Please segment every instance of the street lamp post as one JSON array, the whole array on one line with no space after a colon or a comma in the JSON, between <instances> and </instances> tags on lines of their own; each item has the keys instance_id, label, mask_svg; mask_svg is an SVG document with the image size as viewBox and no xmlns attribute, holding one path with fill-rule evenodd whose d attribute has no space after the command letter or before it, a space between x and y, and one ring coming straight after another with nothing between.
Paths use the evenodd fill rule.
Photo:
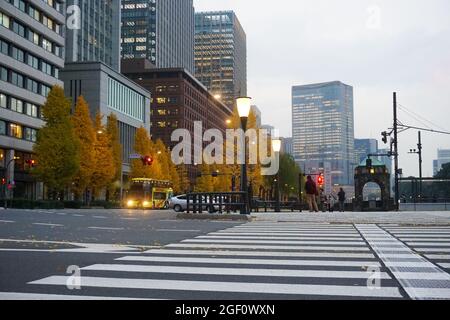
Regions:
<instances>
[{"instance_id":1,"label":"street lamp post","mask_svg":"<svg viewBox=\"0 0 450 320\"><path fill-rule=\"evenodd\" d=\"M276 190L276 201L275 212L281 212L280 203L280 180L279 169L276 175L276 186L275 184ZM279 154L281 150L281 140L279 139L273 139L272 142L272 147L275 154L276 159L279 159Z\"/></svg>"},{"instance_id":2,"label":"street lamp post","mask_svg":"<svg viewBox=\"0 0 450 320\"><path fill-rule=\"evenodd\" d=\"M247 166L246 161L247 163L246 150L246 138L245 133L247 129L247 122L251 107L251 98L247 97L237 97L236 102L238 111L241 122L241 127L244 132L244 138L243 149L242 151L244 155L244 161L241 165L241 172L240 191L245 193L244 199L245 205L241 209L241 214L248 214L248 201L249 201L248 197L247 176Z\"/></svg>"}]
</instances>

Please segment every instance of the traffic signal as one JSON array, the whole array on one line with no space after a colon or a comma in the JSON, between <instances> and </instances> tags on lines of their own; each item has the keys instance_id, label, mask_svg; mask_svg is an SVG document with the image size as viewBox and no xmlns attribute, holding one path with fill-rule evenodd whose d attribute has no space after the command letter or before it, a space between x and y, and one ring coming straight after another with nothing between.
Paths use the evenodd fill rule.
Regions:
<instances>
[{"instance_id":1,"label":"traffic signal","mask_svg":"<svg viewBox=\"0 0 450 320\"><path fill-rule=\"evenodd\" d=\"M142 156L142 161L144 166L151 166L153 163L153 158L150 156L144 156L143 158Z\"/></svg>"},{"instance_id":2,"label":"traffic signal","mask_svg":"<svg viewBox=\"0 0 450 320\"><path fill-rule=\"evenodd\" d=\"M1 180L1 184L3 185L7 185L5 184L7 183L6 178L2 178Z\"/></svg>"},{"instance_id":3,"label":"traffic signal","mask_svg":"<svg viewBox=\"0 0 450 320\"><path fill-rule=\"evenodd\" d=\"M318 177L317 182L320 187L322 187L324 184L324 178L323 174L320 174Z\"/></svg>"},{"instance_id":4,"label":"traffic signal","mask_svg":"<svg viewBox=\"0 0 450 320\"><path fill-rule=\"evenodd\" d=\"M388 134L385 130L383 133L382 131L382 138L383 136L382 140L384 144L387 144L388 140Z\"/></svg>"},{"instance_id":5,"label":"traffic signal","mask_svg":"<svg viewBox=\"0 0 450 320\"><path fill-rule=\"evenodd\" d=\"M32 159L29 160L28 161L27 159L26 164L30 166L30 168L34 168L36 164L36 160Z\"/></svg>"}]
</instances>

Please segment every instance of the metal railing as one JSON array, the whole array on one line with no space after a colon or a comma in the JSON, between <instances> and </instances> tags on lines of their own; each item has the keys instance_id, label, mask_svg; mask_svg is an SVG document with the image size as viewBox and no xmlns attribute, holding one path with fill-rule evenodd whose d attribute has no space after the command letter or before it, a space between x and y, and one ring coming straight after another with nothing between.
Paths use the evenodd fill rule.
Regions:
<instances>
[{"instance_id":1,"label":"metal railing","mask_svg":"<svg viewBox=\"0 0 450 320\"><path fill-rule=\"evenodd\" d=\"M225 213L238 212L236 211L245 212L250 212L250 210L246 210L249 206L247 198L247 194L244 192L222 192L218 193L191 193L187 194L187 213L202 213L205 211L211 213L217 212L221 214Z\"/></svg>"}]
</instances>

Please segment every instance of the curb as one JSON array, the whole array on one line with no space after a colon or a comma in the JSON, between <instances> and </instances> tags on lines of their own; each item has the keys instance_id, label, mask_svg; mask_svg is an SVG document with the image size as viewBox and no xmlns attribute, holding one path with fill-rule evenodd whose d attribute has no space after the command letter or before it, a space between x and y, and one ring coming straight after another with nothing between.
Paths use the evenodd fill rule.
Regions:
<instances>
[{"instance_id":1,"label":"curb","mask_svg":"<svg viewBox=\"0 0 450 320\"><path fill-rule=\"evenodd\" d=\"M176 217L177 219L192 220L213 220L234 221L250 221L252 218L246 215L242 215L218 214L205 214L183 213L179 213Z\"/></svg>"}]
</instances>

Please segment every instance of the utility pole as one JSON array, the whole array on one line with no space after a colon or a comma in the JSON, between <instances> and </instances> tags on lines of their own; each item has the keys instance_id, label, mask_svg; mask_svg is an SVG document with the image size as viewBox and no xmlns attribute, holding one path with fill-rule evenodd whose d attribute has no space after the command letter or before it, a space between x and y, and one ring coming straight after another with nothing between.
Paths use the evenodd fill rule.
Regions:
<instances>
[{"instance_id":1,"label":"utility pole","mask_svg":"<svg viewBox=\"0 0 450 320\"><path fill-rule=\"evenodd\" d=\"M398 158L399 154L398 149L398 129L397 108L397 94L395 91L393 94L393 116L394 120L393 124L394 144L394 154L395 176L395 206L397 212L399 209L399 162Z\"/></svg>"},{"instance_id":2,"label":"utility pole","mask_svg":"<svg viewBox=\"0 0 450 320\"><path fill-rule=\"evenodd\" d=\"M418 146L419 164L419 193L420 199L422 196L422 161L422 146L421 135L421 131L419 131L418 134Z\"/></svg>"}]
</instances>

